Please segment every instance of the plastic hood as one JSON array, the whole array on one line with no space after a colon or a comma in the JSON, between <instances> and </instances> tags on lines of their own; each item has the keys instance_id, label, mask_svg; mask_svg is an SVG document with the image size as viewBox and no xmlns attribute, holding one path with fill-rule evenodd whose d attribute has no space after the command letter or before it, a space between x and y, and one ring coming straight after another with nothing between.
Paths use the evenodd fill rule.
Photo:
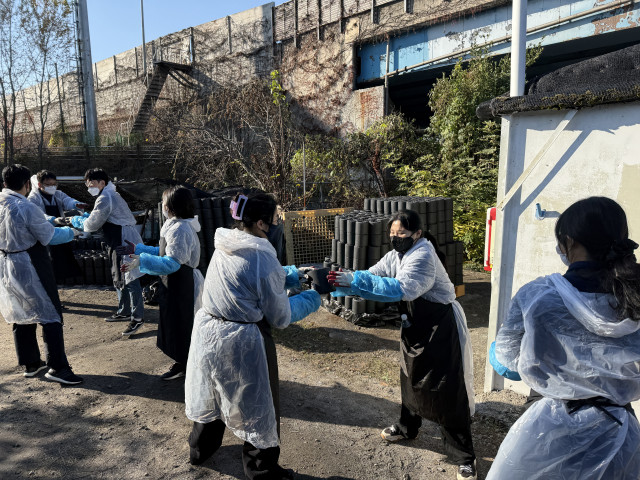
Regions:
<instances>
[{"instance_id":1,"label":"plastic hood","mask_svg":"<svg viewBox=\"0 0 640 480\"><path fill-rule=\"evenodd\" d=\"M614 321L615 313L611 305L612 295L586 294L580 292L560 274L556 273L549 276L550 279L568 310L587 330L597 335L605 337L619 338L634 333L640 329L640 322L627 318L621 321Z\"/></svg>"},{"instance_id":2,"label":"plastic hood","mask_svg":"<svg viewBox=\"0 0 640 480\"><path fill-rule=\"evenodd\" d=\"M249 249L266 251L271 250L274 256L276 255L275 249L266 238L261 238L237 229L217 228L215 235L215 248L221 250L227 254L234 255L240 251Z\"/></svg>"}]
</instances>

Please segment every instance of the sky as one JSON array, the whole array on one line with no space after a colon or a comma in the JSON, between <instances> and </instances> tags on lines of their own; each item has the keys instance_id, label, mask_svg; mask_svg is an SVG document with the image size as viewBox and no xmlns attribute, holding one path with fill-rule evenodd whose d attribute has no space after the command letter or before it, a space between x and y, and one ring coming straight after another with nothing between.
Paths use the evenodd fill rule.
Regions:
<instances>
[{"instance_id":1,"label":"sky","mask_svg":"<svg viewBox=\"0 0 640 480\"><path fill-rule=\"evenodd\" d=\"M140 0L87 0L92 58L94 63L133 48L142 44ZM164 35L214 20L271 2L265 0L144 0L145 41L148 42ZM286 0L273 0L277 6Z\"/></svg>"}]
</instances>

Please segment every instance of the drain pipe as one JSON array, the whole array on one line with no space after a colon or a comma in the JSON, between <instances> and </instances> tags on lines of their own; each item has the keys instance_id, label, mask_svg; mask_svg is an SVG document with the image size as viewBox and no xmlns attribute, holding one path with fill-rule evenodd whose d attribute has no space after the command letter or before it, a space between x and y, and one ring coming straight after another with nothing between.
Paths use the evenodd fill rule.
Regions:
<instances>
[{"instance_id":1,"label":"drain pipe","mask_svg":"<svg viewBox=\"0 0 640 480\"><path fill-rule=\"evenodd\" d=\"M524 95L525 79L526 51L527 15L527 0L514 0L512 7L512 34L511 57L510 94L511 97Z\"/></svg>"}]
</instances>

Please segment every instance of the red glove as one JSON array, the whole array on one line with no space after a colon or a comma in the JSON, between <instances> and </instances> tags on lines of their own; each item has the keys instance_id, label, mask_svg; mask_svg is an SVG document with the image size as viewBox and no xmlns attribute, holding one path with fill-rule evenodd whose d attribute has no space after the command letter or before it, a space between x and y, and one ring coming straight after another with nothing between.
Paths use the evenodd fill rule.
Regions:
<instances>
[{"instance_id":1,"label":"red glove","mask_svg":"<svg viewBox=\"0 0 640 480\"><path fill-rule=\"evenodd\" d=\"M345 272L342 268L338 271L330 271L327 277L328 283L335 287L342 287L349 288L353 280L353 272Z\"/></svg>"},{"instance_id":2,"label":"red glove","mask_svg":"<svg viewBox=\"0 0 640 480\"><path fill-rule=\"evenodd\" d=\"M136 245L131 242L127 240L125 240L126 245L116 247L115 251L119 255L131 255L135 253L135 249Z\"/></svg>"}]
</instances>

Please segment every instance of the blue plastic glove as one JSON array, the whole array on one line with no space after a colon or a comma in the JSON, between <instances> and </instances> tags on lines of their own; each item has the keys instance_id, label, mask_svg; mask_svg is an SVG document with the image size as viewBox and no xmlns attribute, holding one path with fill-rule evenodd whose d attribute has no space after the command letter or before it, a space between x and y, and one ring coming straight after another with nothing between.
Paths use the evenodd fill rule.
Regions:
<instances>
[{"instance_id":1,"label":"blue plastic glove","mask_svg":"<svg viewBox=\"0 0 640 480\"><path fill-rule=\"evenodd\" d=\"M300 283L299 279L298 270L295 265L288 266L282 266L286 274L285 285L285 289L298 288L300 287Z\"/></svg>"},{"instance_id":2,"label":"blue plastic glove","mask_svg":"<svg viewBox=\"0 0 640 480\"><path fill-rule=\"evenodd\" d=\"M142 253L146 253L146 254L158 256L159 254L159 247L148 246L143 244L144 243L140 243L136 245L135 244L135 249L134 253L137 255L141 255Z\"/></svg>"},{"instance_id":3,"label":"blue plastic glove","mask_svg":"<svg viewBox=\"0 0 640 480\"><path fill-rule=\"evenodd\" d=\"M335 291L329 294L333 297L338 297L351 296L355 295L353 291L350 287L336 287Z\"/></svg>"},{"instance_id":4,"label":"blue plastic glove","mask_svg":"<svg viewBox=\"0 0 640 480\"><path fill-rule=\"evenodd\" d=\"M75 216L71 217L71 222L72 226L80 230L84 230L84 225L85 219L88 217L82 216Z\"/></svg>"},{"instance_id":5,"label":"blue plastic glove","mask_svg":"<svg viewBox=\"0 0 640 480\"><path fill-rule=\"evenodd\" d=\"M310 314L318 310L321 304L321 299L319 294L314 290L306 290L297 295L289 297L291 312L291 324L301 320Z\"/></svg>"},{"instance_id":6,"label":"blue plastic glove","mask_svg":"<svg viewBox=\"0 0 640 480\"><path fill-rule=\"evenodd\" d=\"M52 238L49 242L49 245L57 245L66 243L71 242L74 238L74 231L69 227L59 227L54 229L54 234Z\"/></svg>"},{"instance_id":7,"label":"blue plastic glove","mask_svg":"<svg viewBox=\"0 0 640 480\"><path fill-rule=\"evenodd\" d=\"M491 345L489 355L489 359L492 366L497 373L502 376L510 380L517 381L521 380L519 373L512 371L500 363L497 359L495 353L495 340Z\"/></svg>"},{"instance_id":8,"label":"blue plastic glove","mask_svg":"<svg viewBox=\"0 0 640 480\"><path fill-rule=\"evenodd\" d=\"M180 263L171 257L167 256L161 256L151 255L147 253L143 253L139 255L140 261L140 271L145 274L156 275L168 275L179 270L181 266Z\"/></svg>"},{"instance_id":9,"label":"blue plastic glove","mask_svg":"<svg viewBox=\"0 0 640 480\"><path fill-rule=\"evenodd\" d=\"M55 227L56 225L55 223L56 217L54 216L45 215L45 216L47 219L47 221Z\"/></svg>"},{"instance_id":10,"label":"blue plastic glove","mask_svg":"<svg viewBox=\"0 0 640 480\"><path fill-rule=\"evenodd\" d=\"M353 272L353 280L350 286L353 294L369 300L373 300L383 302L397 302L402 300L403 292L398 280L390 277L383 277L375 275L365 270Z\"/></svg>"}]
</instances>

